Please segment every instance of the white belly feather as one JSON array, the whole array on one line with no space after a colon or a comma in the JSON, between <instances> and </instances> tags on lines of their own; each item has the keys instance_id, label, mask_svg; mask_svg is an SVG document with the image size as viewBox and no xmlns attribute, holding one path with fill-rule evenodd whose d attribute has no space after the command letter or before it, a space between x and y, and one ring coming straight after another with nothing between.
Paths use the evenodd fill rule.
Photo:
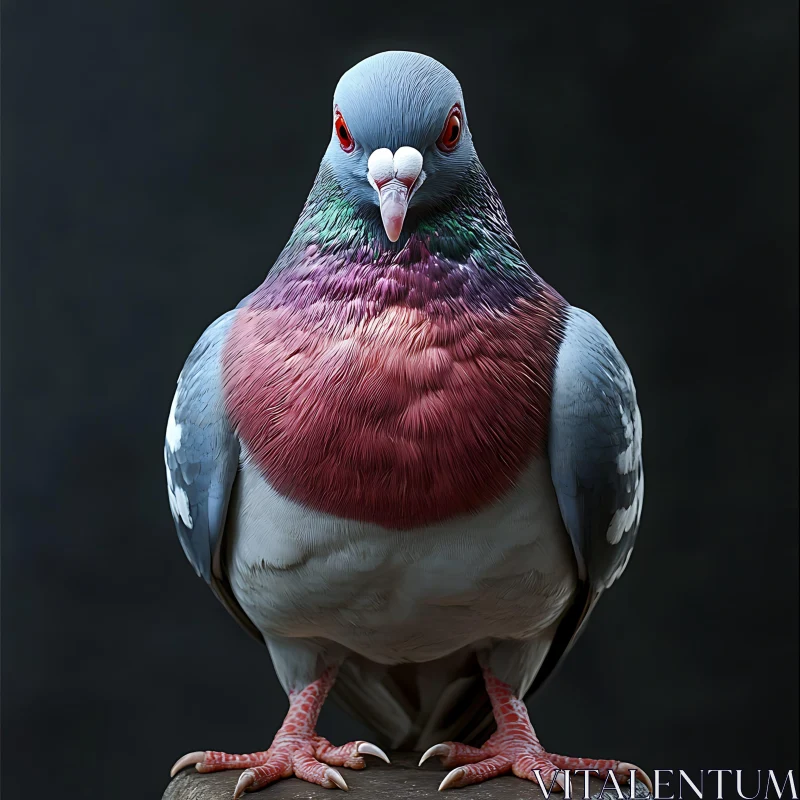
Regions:
<instances>
[{"instance_id":1,"label":"white belly feather","mask_svg":"<svg viewBox=\"0 0 800 800\"><path fill-rule=\"evenodd\" d=\"M536 636L558 619L572 598L576 583L576 566L571 544L562 522L546 460L535 461L505 498L481 513L421 529L397 531L337 517L304 508L274 491L250 462L244 461L231 502L226 533L228 574L234 594L245 611L265 636L330 639L378 663L427 662L491 637L502 639L527 639Z\"/></svg>"}]
</instances>

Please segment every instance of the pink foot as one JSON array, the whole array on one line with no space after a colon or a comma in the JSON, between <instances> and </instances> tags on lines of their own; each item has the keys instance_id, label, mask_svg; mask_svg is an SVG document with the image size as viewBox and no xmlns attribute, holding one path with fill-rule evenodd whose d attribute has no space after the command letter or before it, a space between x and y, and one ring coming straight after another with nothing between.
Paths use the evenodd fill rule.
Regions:
<instances>
[{"instance_id":1,"label":"pink foot","mask_svg":"<svg viewBox=\"0 0 800 800\"><path fill-rule=\"evenodd\" d=\"M246 754L231 754L214 751L198 751L187 754L176 762L170 773L172 777L186 767L193 765L198 772L204 773L232 769L243 769L233 795L235 800L245 792L254 791L280 779L293 776L329 788L349 789L336 766L362 770L365 766L363 755L373 755L389 762L388 756L379 748L369 742L359 741L336 747L315 732L315 726L323 703L334 681L336 670L330 669L319 679L301 691L290 695L290 709L281 727L268 750Z\"/></svg>"},{"instance_id":2,"label":"pink foot","mask_svg":"<svg viewBox=\"0 0 800 800\"><path fill-rule=\"evenodd\" d=\"M439 756L444 766L451 769L440 785L439 791L481 782L511 772L518 777L537 782L545 794L551 791L563 791L565 787L565 771L588 770L604 781L611 772L619 783L628 783L632 772L653 794L652 783L646 773L634 765L625 762L567 757L546 752L540 743L531 724L524 703L512 693L510 686L500 681L485 669L484 677L498 729L480 749L455 742L445 742L432 747L421 757L420 765L430 757ZM585 773L580 773L581 780Z\"/></svg>"}]
</instances>

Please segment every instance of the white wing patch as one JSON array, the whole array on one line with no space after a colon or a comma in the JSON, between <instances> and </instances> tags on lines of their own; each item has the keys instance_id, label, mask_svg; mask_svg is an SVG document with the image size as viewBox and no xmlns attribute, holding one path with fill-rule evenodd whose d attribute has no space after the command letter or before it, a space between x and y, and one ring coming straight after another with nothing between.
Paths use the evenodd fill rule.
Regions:
<instances>
[{"instance_id":1,"label":"white wing patch","mask_svg":"<svg viewBox=\"0 0 800 800\"><path fill-rule=\"evenodd\" d=\"M638 524L641 514L643 498L644 481L637 475L635 478L635 493L633 502L630 507L618 509L613 516L606 535L607 540L610 544L615 545L621 541L624 534L631 530L634 526Z\"/></svg>"},{"instance_id":2,"label":"white wing patch","mask_svg":"<svg viewBox=\"0 0 800 800\"><path fill-rule=\"evenodd\" d=\"M179 518L187 528L192 529L193 525L193 519L191 515L188 496L185 490L179 486L175 486L173 476L166 458L166 450L165 452L165 462L169 504L173 517L177 521ZM175 403L173 403L173 412L170 416L170 421L174 421L174 407ZM175 450L171 448L172 452Z\"/></svg>"},{"instance_id":3,"label":"white wing patch","mask_svg":"<svg viewBox=\"0 0 800 800\"><path fill-rule=\"evenodd\" d=\"M167 478L169 502L172 513L176 521L180 519L187 528L191 529L193 525L193 520L191 515L188 496L185 490L179 486L175 486L171 472L167 463ZM181 446L182 425L176 421L176 411L181 390L182 378L182 373L178 379L176 391L171 406L166 433L166 446L173 454L179 450Z\"/></svg>"},{"instance_id":4,"label":"white wing patch","mask_svg":"<svg viewBox=\"0 0 800 800\"><path fill-rule=\"evenodd\" d=\"M175 487L174 495L178 513L181 519L187 528L191 529L193 526L193 520L190 513L187 491L180 487Z\"/></svg>"},{"instance_id":5,"label":"white wing patch","mask_svg":"<svg viewBox=\"0 0 800 800\"><path fill-rule=\"evenodd\" d=\"M622 417L622 422L625 426L624 433L628 447L617 457L617 470L620 475L625 475L637 469L641 450L641 436L642 432L641 421L641 415L637 406L632 420L621 403L619 407Z\"/></svg>"},{"instance_id":6,"label":"white wing patch","mask_svg":"<svg viewBox=\"0 0 800 800\"><path fill-rule=\"evenodd\" d=\"M178 379L176 391L173 400L170 411L166 433L166 441L167 445L174 454L181 446L180 442L182 431L182 425L177 422L175 415L181 389L182 375Z\"/></svg>"},{"instance_id":7,"label":"white wing patch","mask_svg":"<svg viewBox=\"0 0 800 800\"><path fill-rule=\"evenodd\" d=\"M624 535L640 522L643 500L643 480L640 476L639 466L641 455L641 447L642 431L641 416L638 406L634 407L633 418L621 403L619 407L627 446L617 457L617 473L628 478L626 489L630 490L630 481L632 477L634 497L631 505L617 510L612 519L606 534L607 541L613 545L618 544ZM632 386L629 376L628 381ZM613 576L612 581L617 577Z\"/></svg>"}]
</instances>

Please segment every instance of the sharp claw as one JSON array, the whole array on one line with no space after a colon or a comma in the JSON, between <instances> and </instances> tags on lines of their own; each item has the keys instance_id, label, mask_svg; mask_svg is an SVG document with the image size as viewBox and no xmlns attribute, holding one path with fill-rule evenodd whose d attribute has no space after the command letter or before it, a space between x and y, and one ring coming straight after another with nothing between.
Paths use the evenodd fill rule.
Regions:
<instances>
[{"instance_id":1,"label":"sharp claw","mask_svg":"<svg viewBox=\"0 0 800 800\"><path fill-rule=\"evenodd\" d=\"M647 788L650 794L653 795L653 785L651 779L644 770L633 764L628 762L624 762L619 765L618 770L623 771L628 777L631 771L635 771L638 780L640 780Z\"/></svg>"},{"instance_id":2,"label":"sharp claw","mask_svg":"<svg viewBox=\"0 0 800 800\"><path fill-rule=\"evenodd\" d=\"M172 778L179 772L186 767L200 763L205 759L205 751L196 751L194 752L188 753L176 761L170 771L170 777Z\"/></svg>"},{"instance_id":3,"label":"sharp claw","mask_svg":"<svg viewBox=\"0 0 800 800\"><path fill-rule=\"evenodd\" d=\"M429 748L422 756L419 762L418 766L422 766L425 761L434 756L447 757L450 752L450 748L447 744L440 743Z\"/></svg>"},{"instance_id":4,"label":"sharp claw","mask_svg":"<svg viewBox=\"0 0 800 800\"><path fill-rule=\"evenodd\" d=\"M459 781L463 778L466 773L464 769L459 767L453 770L447 774L441 783L438 790L441 791L458 785Z\"/></svg>"},{"instance_id":5,"label":"sharp claw","mask_svg":"<svg viewBox=\"0 0 800 800\"><path fill-rule=\"evenodd\" d=\"M332 782L341 789L345 791L349 791L349 788L341 774L335 769L331 767L328 767L325 772L325 776Z\"/></svg>"},{"instance_id":6,"label":"sharp claw","mask_svg":"<svg viewBox=\"0 0 800 800\"><path fill-rule=\"evenodd\" d=\"M234 791L233 800L238 800L255 781L255 776L249 770L245 770L240 776Z\"/></svg>"},{"instance_id":7,"label":"sharp claw","mask_svg":"<svg viewBox=\"0 0 800 800\"><path fill-rule=\"evenodd\" d=\"M387 764L391 763L385 752L375 745L368 742L359 742L357 749L358 754L367 754L375 756L384 760Z\"/></svg>"}]
</instances>

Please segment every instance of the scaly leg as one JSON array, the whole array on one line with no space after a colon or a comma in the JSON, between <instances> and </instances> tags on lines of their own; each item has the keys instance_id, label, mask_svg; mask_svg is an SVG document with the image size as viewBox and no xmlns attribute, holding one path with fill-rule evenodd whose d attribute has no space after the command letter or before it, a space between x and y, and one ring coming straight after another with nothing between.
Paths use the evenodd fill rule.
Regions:
<instances>
[{"instance_id":1,"label":"scaly leg","mask_svg":"<svg viewBox=\"0 0 800 800\"><path fill-rule=\"evenodd\" d=\"M536 736L523 701L514 695L509 685L497 679L488 669L484 669L484 678L497 726L496 732L479 749L451 741L432 746L422 757L419 765L432 756L441 756L443 766L452 769L440 784L440 790L477 783L511 772L518 777L541 783L546 789L563 790L565 782L562 770L593 770L603 780L612 772L621 784L629 781L631 770L652 794L652 784L649 777L639 768L629 763L610 760L585 759L562 756L546 752Z\"/></svg>"},{"instance_id":2,"label":"scaly leg","mask_svg":"<svg viewBox=\"0 0 800 800\"><path fill-rule=\"evenodd\" d=\"M336 668L329 668L322 676L301 691L290 694L290 707L286 717L268 750L245 754L231 754L213 751L198 751L187 754L177 761L170 772L172 777L183 768L193 765L201 773L232 769L244 769L235 789L233 797L238 798L246 791L254 791L280 779L294 776L327 788L348 789L346 782L336 767L341 766L353 769L363 769L365 765L363 755L370 754L389 762L388 756L379 748L369 742L357 741L335 748L325 737L317 736L315 729L321 708L335 680Z\"/></svg>"}]
</instances>

